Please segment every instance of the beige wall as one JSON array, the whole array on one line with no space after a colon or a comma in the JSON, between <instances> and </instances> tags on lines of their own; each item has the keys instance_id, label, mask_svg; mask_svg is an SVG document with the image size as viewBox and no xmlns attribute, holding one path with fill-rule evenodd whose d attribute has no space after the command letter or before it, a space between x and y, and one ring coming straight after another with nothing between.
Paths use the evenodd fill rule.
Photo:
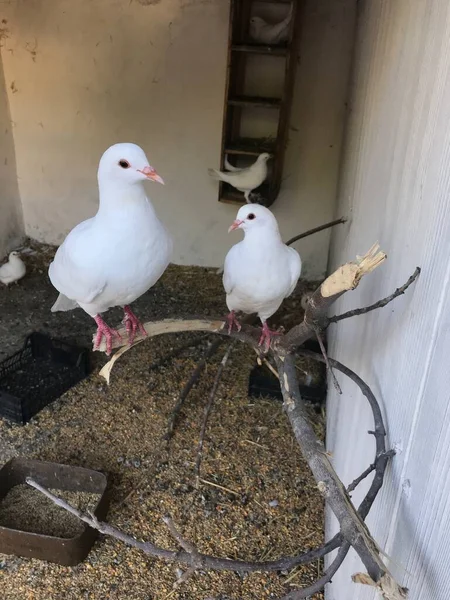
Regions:
<instances>
[{"instance_id":1,"label":"beige wall","mask_svg":"<svg viewBox=\"0 0 450 600\"><path fill-rule=\"evenodd\" d=\"M351 221L335 234L331 258L333 268L366 251L378 239L388 258L384 265L368 276L355 291L344 295L335 308L337 313L369 304L389 294L406 281L418 264L423 269L417 282L402 296L384 308L330 327L330 354L365 378L381 403L388 434L387 446L398 451L385 477L385 484L367 520L380 547L390 558L389 569L410 591L409 600L449 600L450 479L450 267L450 5L448 0L360 0L353 80L338 209L351 215ZM374 427L367 403L353 383L338 376L344 394L338 396L331 384L328 405L328 446L339 474L347 485L374 460L374 439L366 433ZM366 600L378 598L372 589L351 583L351 575L365 569L352 551L341 570L337 572L328 591L327 600ZM357 505L371 482L371 476L351 495ZM336 529L331 518L327 529L330 536Z\"/></svg>"},{"instance_id":2,"label":"beige wall","mask_svg":"<svg viewBox=\"0 0 450 600\"><path fill-rule=\"evenodd\" d=\"M183 264L220 265L231 243L239 238L227 236L227 228L238 208L217 203L217 184L209 180L206 167L219 165L228 21L227 0L19 0L2 5L9 33L2 50L13 121L19 181L27 234L40 240L59 244L72 226L95 212L97 203L96 170L100 154L112 143L131 140L141 145L166 182L166 187L149 185L148 190L159 213L176 238L174 261ZM333 215L353 25L353 0L307 0L283 192L273 206L285 238L326 221ZM303 256L306 276L320 277L326 269L329 233L322 233L297 245Z\"/></svg>"},{"instance_id":3,"label":"beige wall","mask_svg":"<svg viewBox=\"0 0 450 600\"><path fill-rule=\"evenodd\" d=\"M24 235L24 231L18 186L12 129L5 83L2 65L0 60L0 260L21 241Z\"/></svg>"}]
</instances>

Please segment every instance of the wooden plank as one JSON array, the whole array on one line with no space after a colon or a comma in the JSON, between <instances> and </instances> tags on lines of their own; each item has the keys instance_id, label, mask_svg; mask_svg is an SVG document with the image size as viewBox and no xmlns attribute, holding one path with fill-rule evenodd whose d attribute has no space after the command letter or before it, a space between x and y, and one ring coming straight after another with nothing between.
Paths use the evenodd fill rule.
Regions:
<instances>
[{"instance_id":1,"label":"wooden plank","mask_svg":"<svg viewBox=\"0 0 450 600\"><path fill-rule=\"evenodd\" d=\"M274 153L276 141L275 139L259 138L242 138L244 139L239 139L232 143L226 144L225 149L226 154L244 155L257 156L263 152Z\"/></svg>"},{"instance_id":2,"label":"wooden plank","mask_svg":"<svg viewBox=\"0 0 450 600\"><path fill-rule=\"evenodd\" d=\"M275 108L279 108L281 104L281 99L276 98L272 98L251 96L232 96L227 101L229 105L245 107L256 107Z\"/></svg>"},{"instance_id":3,"label":"wooden plank","mask_svg":"<svg viewBox=\"0 0 450 600\"><path fill-rule=\"evenodd\" d=\"M234 44L231 49L233 51L238 52L259 54L275 56L285 56L287 52L287 46L269 46L254 44Z\"/></svg>"}]
</instances>

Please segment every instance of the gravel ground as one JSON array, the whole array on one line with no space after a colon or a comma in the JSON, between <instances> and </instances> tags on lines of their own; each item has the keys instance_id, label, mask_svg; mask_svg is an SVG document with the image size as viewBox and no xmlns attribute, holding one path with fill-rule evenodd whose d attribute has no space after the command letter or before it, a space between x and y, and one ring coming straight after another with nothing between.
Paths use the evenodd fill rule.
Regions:
<instances>
[{"instance_id":1,"label":"gravel ground","mask_svg":"<svg viewBox=\"0 0 450 600\"><path fill-rule=\"evenodd\" d=\"M178 549L161 518L169 513L184 536L196 544L201 552L236 558L266 560L303 551L323 543L323 504L306 464L301 457L280 403L269 399L252 399L247 396L249 370L255 365L254 353L239 343L234 350L219 388L207 431L200 482L197 488L194 473L196 450L204 407L226 344L210 362L202 378L189 397L169 446L162 441L173 405L201 355L204 344L190 349L161 367L150 369L152 363L198 334L162 336L136 346L116 363L109 388L97 374L106 357L97 353L93 354L93 374L39 413L28 425L21 427L0 419L0 463L16 455L88 467L108 473L112 499L107 521L135 536L172 549ZM310 584L320 573L321 565L317 563L285 573L239 575L235 573L198 573L174 591L176 565L162 563L105 536L100 536L85 562L73 568L0 554L0 587L2 600L54 600L103 599L162 600L166 598L193 600L246 600L276 598L296 588ZM15 286L0 289L0 360L20 348L27 333L36 330L88 347L94 331L93 321L80 310L53 314L48 311L56 296L45 273L54 248L28 243L34 254L26 255L28 275ZM157 285L133 306L143 320L186 315L220 315L226 312L221 280L214 269L171 266ZM273 322L287 326L301 317L299 294L308 287L303 282ZM323 436L322 418L311 409L311 417L318 433ZM117 327L122 312L113 310L107 314L107 322Z\"/></svg>"}]
</instances>

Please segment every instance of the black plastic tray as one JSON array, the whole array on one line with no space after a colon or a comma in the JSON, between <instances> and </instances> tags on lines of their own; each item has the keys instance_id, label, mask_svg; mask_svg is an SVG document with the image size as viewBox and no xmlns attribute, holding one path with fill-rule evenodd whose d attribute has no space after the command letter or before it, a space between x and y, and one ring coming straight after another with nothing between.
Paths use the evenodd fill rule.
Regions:
<instances>
[{"instance_id":1,"label":"black plastic tray","mask_svg":"<svg viewBox=\"0 0 450 600\"><path fill-rule=\"evenodd\" d=\"M249 377L248 396L257 397L268 397L283 401L283 397L279 380L272 374L266 366L260 366L256 365L250 373ZM323 380L321 385L317 386L313 386L299 385L300 393L303 399L317 405L321 405L325 402L327 393L326 374L325 366L323 366ZM314 340L308 340L301 347L315 352L320 353L320 345Z\"/></svg>"},{"instance_id":2,"label":"black plastic tray","mask_svg":"<svg viewBox=\"0 0 450 600\"><path fill-rule=\"evenodd\" d=\"M87 350L70 345L63 341L52 339L44 334L36 332L28 336L22 349L0 363L0 415L18 423L24 424L46 406L84 378L89 374L89 354Z\"/></svg>"},{"instance_id":3,"label":"black plastic tray","mask_svg":"<svg viewBox=\"0 0 450 600\"><path fill-rule=\"evenodd\" d=\"M93 512L99 520L104 520L108 509L107 478L103 473L85 468L22 458L13 458L3 466L0 472L0 502L14 486L26 483L26 478L30 477L45 487L69 491L94 493L99 494L100 498ZM23 531L0 526L0 553L35 558L67 566L75 566L86 558L99 532L84 524L83 532L72 538L62 538Z\"/></svg>"}]
</instances>

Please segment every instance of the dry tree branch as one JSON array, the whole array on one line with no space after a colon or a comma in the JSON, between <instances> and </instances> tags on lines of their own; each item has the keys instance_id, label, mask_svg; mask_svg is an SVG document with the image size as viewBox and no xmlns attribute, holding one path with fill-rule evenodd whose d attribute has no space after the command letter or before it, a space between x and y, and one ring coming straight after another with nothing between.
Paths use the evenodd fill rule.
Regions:
<instances>
[{"instance_id":1,"label":"dry tree branch","mask_svg":"<svg viewBox=\"0 0 450 600\"><path fill-rule=\"evenodd\" d=\"M291 351L298 347L313 335L315 327L323 331L328 327L327 312L331 305L345 292L355 289L364 275L368 274L383 263L387 256L379 250L379 246L376 243L363 257L357 257L356 261L347 263L339 268L326 279L313 294L308 302L303 322L293 328L285 335L274 343Z\"/></svg>"},{"instance_id":2,"label":"dry tree branch","mask_svg":"<svg viewBox=\"0 0 450 600\"><path fill-rule=\"evenodd\" d=\"M316 327L315 331L318 342L323 356L325 361L326 367L332 379L335 388L338 394L342 396L342 391L338 382L335 376L329 361L326 349L322 338L321 331Z\"/></svg>"},{"instance_id":3,"label":"dry tree branch","mask_svg":"<svg viewBox=\"0 0 450 600\"><path fill-rule=\"evenodd\" d=\"M172 438L177 418L184 403L194 385L196 384L206 366L208 360L219 348L223 341L220 337L217 341L211 342L199 363L196 366L189 379L184 386L179 396L176 404L170 415L168 422L167 431L164 438L167 442Z\"/></svg>"},{"instance_id":4,"label":"dry tree branch","mask_svg":"<svg viewBox=\"0 0 450 600\"><path fill-rule=\"evenodd\" d=\"M328 318L328 323L336 323L345 319L367 313L373 310L384 307L393 300L404 293L408 288L418 277L421 271L420 267L416 267L414 273L412 274L404 285L396 289L395 292L383 299L367 307L365 307L348 311L340 315L336 315Z\"/></svg>"},{"instance_id":5,"label":"dry tree branch","mask_svg":"<svg viewBox=\"0 0 450 600\"><path fill-rule=\"evenodd\" d=\"M32 478L27 478L26 483L39 491L58 506L69 512L94 529L102 533L125 543L130 546L140 550L149 555L172 562L176 562L195 569L200 560L203 568L208 568L220 571L220 570L233 571L241 573L263 571L269 572L292 569L299 565L312 562L339 547L339 540L331 541L321 547L293 557L284 557L276 561L255 562L236 560L205 555L197 552L195 558L186 550L177 552L159 547L150 542L142 542L115 527L100 521L93 514L85 514L55 495Z\"/></svg>"},{"instance_id":6,"label":"dry tree branch","mask_svg":"<svg viewBox=\"0 0 450 600\"><path fill-rule=\"evenodd\" d=\"M322 587L339 567L350 545L357 551L369 574L359 577L359 582L366 577L365 583L373 582L383 594L386 600L397 600L404 597L405 591L393 580L380 556L381 552L366 526L364 520L383 482L384 473L391 453L385 451L385 431L380 408L368 386L352 371L335 360L328 358L329 365L352 379L360 388L372 408L375 424L376 457L374 463L350 486L350 490L370 473L376 471L370 487L358 510L354 507L347 491L335 472L324 447L316 437L308 419L304 404L300 394L296 376L294 354L302 343L311 337L317 329L324 331L329 324L327 312L332 303L347 291L355 289L364 275L369 273L383 263L387 256L375 244L364 256L342 266L326 279L311 297L302 323L294 327L286 334L279 337L271 346L270 351L276 363L284 399L284 407L301 450L311 469L320 491L338 519L340 531L332 540L320 548L301 555L263 563L256 563L211 557L182 550L176 553L157 547L150 543L140 542L105 524L100 524L85 516L83 520L103 532L123 540L155 556L177 561L194 569L201 563L203 568L222 569L239 571L272 570L275 564L279 568L292 568L340 547L338 555L325 575L311 588L296 591L285 598L304 598ZM169 321L145 324L150 336L166 332L202 330L228 335L222 321L198 319L186 321ZM245 342L258 351L258 332L256 328L245 325L239 333L231 333L229 337ZM403 291L401 287L392 296L369 308L382 307ZM324 357L301 350L299 352L324 362Z\"/></svg>"},{"instance_id":7,"label":"dry tree branch","mask_svg":"<svg viewBox=\"0 0 450 600\"><path fill-rule=\"evenodd\" d=\"M201 428L198 446L197 449L197 455L195 467L195 475L197 479L197 483L200 476L200 469L202 458L203 448L206 429L210 413L211 412L215 397L222 375L232 350L236 342L232 342L228 347L224 355L217 371L214 383L210 393L209 398L204 410L204 416Z\"/></svg>"},{"instance_id":8,"label":"dry tree branch","mask_svg":"<svg viewBox=\"0 0 450 600\"><path fill-rule=\"evenodd\" d=\"M291 238L286 242L286 245L291 245L296 242L311 235L321 231L332 227L338 224L343 224L347 222L347 218L340 218L317 227L313 228Z\"/></svg>"}]
</instances>

